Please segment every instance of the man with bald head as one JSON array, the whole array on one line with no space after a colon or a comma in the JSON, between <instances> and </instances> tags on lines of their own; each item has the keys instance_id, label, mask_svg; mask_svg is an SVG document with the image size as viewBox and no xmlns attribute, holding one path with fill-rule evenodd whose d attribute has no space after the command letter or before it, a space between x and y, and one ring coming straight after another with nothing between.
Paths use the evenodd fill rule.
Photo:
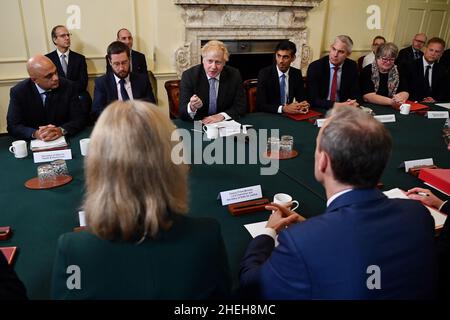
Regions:
<instances>
[{"instance_id":1,"label":"man with bald head","mask_svg":"<svg viewBox=\"0 0 450 320\"><path fill-rule=\"evenodd\" d=\"M30 77L20 82L10 90L10 101L7 116L7 130L13 137L21 139L39 139L45 141L49 141L54 140L64 135L74 135L85 127L87 118L85 110L81 107L76 86L72 81L62 78L58 76L57 68L49 58L42 55L36 55L28 60L26 67Z\"/></svg>"},{"instance_id":2,"label":"man with bald head","mask_svg":"<svg viewBox=\"0 0 450 320\"><path fill-rule=\"evenodd\" d=\"M132 49L133 45L133 37L130 31L125 28L121 28L117 33L117 38L116 40L126 44L130 51L130 61L131 71L135 73L142 73L148 75L148 71L146 61L145 55L139 52ZM112 72L112 70L107 57L106 57L107 72Z\"/></svg>"},{"instance_id":3,"label":"man with bald head","mask_svg":"<svg viewBox=\"0 0 450 320\"><path fill-rule=\"evenodd\" d=\"M414 36L411 45L407 47L400 50L395 63L400 69L404 69L407 64L411 62L422 58L423 54L422 49L427 41L427 37L425 33L419 33Z\"/></svg>"}]
</instances>

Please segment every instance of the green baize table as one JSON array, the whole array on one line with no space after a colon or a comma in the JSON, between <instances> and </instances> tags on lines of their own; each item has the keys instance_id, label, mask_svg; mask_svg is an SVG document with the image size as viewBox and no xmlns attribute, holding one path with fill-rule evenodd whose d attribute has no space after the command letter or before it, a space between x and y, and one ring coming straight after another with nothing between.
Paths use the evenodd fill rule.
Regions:
<instances>
[{"instance_id":1,"label":"green baize table","mask_svg":"<svg viewBox=\"0 0 450 320\"><path fill-rule=\"evenodd\" d=\"M270 212L266 211L233 217L217 198L218 192L256 185L262 185L263 197L272 200L274 194L281 192L289 194L301 203L297 211L306 217L312 217L322 213L326 206L325 193L321 185L314 180L314 157L315 141L319 128L306 121L295 121L280 115L253 113L239 119L240 124L252 124L254 129L279 129L280 136L286 134L294 136L294 149L299 152L299 157L279 161L279 169L275 175L261 175L261 168L268 165L249 164L249 154L263 152L266 145L258 147L240 140L235 141L236 146L243 144L246 151L246 164L193 164L189 177L190 205L189 215L196 217L213 217L220 222L230 264L234 290L238 287L239 263L251 238L244 225L250 223L267 220ZM83 163L78 140L88 137L93 128L89 128L70 140L73 159L67 161L69 171L74 180L66 185L54 189L42 190L29 190L24 185L25 181L35 176L38 164L34 164L31 151L26 159L17 159L7 150L13 139L8 136L0 138L1 179L0 188L0 226L11 226L14 231L10 240L0 242L0 246L18 246L19 250L14 263L14 268L27 289L28 296L32 299L50 299L50 286L53 261L55 256L57 239L63 233L70 232L79 225L78 211L81 207L84 190ZM414 114L404 116L392 109L386 107L370 106L378 114L395 114L398 122L385 124L392 134L394 142L394 151L382 178L385 190L397 187L404 189L423 185L421 181L398 168L402 161L432 157L438 167L449 168L449 153L443 141L442 134L444 119L430 119ZM199 134L190 130L194 127L193 123L177 120L173 122L180 128L188 129L191 135ZM211 142L203 141L203 148ZM442 108L431 107L437 111ZM437 192L437 196L444 196Z\"/></svg>"}]
</instances>

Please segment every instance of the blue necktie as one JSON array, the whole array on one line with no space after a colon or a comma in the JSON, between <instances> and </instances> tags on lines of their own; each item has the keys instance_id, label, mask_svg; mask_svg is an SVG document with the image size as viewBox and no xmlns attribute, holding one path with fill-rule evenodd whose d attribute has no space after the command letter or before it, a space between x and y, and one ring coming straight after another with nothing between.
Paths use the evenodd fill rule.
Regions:
<instances>
[{"instance_id":1,"label":"blue necktie","mask_svg":"<svg viewBox=\"0 0 450 320\"><path fill-rule=\"evenodd\" d=\"M210 78L209 81L209 109L208 113L209 115L213 115L217 113L217 101L215 84L216 80L215 78Z\"/></svg>"},{"instance_id":2,"label":"blue necktie","mask_svg":"<svg viewBox=\"0 0 450 320\"><path fill-rule=\"evenodd\" d=\"M285 77L286 77L284 73L280 76L280 103L282 106L286 104L286 92L285 87L286 89Z\"/></svg>"},{"instance_id":3,"label":"blue necktie","mask_svg":"<svg viewBox=\"0 0 450 320\"><path fill-rule=\"evenodd\" d=\"M129 96L125 88L125 79L121 79L119 82L120 84L120 88L121 92L122 100L123 101L129 100Z\"/></svg>"}]
</instances>

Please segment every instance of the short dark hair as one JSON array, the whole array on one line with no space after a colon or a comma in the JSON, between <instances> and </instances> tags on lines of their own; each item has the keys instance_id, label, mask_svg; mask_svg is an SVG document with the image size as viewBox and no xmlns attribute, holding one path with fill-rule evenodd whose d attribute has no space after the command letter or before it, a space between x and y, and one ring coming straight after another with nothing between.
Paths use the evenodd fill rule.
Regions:
<instances>
[{"instance_id":1,"label":"short dark hair","mask_svg":"<svg viewBox=\"0 0 450 320\"><path fill-rule=\"evenodd\" d=\"M56 30L61 27L62 27L66 28L65 27L64 25L57 25L53 27L51 31L51 36L53 44L57 45L56 44L54 39L58 38L57 37L56 34Z\"/></svg>"},{"instance_id":2,"label":"short dark hair","mask_svg":"<svg viewBox=\"0 0 450 320\"><path fill-rule=\"evenodd\" d=\"M322 135L320 139L318 149L325 152L329 155L332 169L335 179L340 182L346 184L359 188L372 188L376 186L385 168L391 152L392 146L392 139L390 134L383 124L362 110L348 106L342 106L331 110L329 114L329 121L322 130Z\"/></svg>"},{"instance_id":3,"label":"short dark hair","mask_svg":"<svg viewBox=\"0 0 450 320\"><path fill-rule=\"evenodd\" d=\"M114 41L108 46L107 51L107 57L110 62L111 58L111 55L114 54L119 54L123 52L126 52L128 57L130 57L130 51L127 45L120 41Z\"/></svg>"},{"instance_id":4,"label":"short dark hair","mask_svg":"<svg viewBox=\"0 0 450 320\"><path fill-rule=\"evenodd\" d=\"M283 41L279 42L275 48L275 54L277 51L284 50L290 50L292 53L292 55L295 55L297 50L296 47L295 43L292 42L288 40L281 40Z\"/></svg>"},{"instance_id":5,"label":"short dark hair","mask_svg":"<svg viewBox=\"0 0 450 320\"><path fill-rule=\"evenodd\" d=\"M426 45L427 46L431 43L438 43L442 45L443 47L443 49L445 49L446 43L442 38L436 37L432 37L434 38L429 39Z\"/></svg>"},{"instance_id":6,"label":"short dark hair","mask_svg":"<svg viewBox=\"0 0 450 320\"><path fill-rule=\"evenodd\" d=\"M385 38L383 36L379 35L378 34L375 38L374 36L372 43L376 40L379 39L383 40L385 43L387 42Z\"/></svg>"},{"instance_id":7,"label":"short dark hair","mask_svg":"<svg viewBox=\"0 0 450 320\"><path fill-rule=\"evenodd\" d=\"M126 30L131 33L127 28L122 28L117 31L116 39L119 39L119 35L121 31Z\"/></svg>"}]
</instances>

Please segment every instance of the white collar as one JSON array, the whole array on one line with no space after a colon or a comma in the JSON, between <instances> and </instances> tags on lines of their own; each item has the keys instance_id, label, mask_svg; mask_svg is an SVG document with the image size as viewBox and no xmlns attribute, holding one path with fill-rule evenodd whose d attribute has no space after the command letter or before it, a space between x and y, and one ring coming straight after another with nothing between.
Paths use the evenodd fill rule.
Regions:
<instances>
[{"instance_id":1,"label":"white collar","mask_svg":"<svg viewBox=\"0 0 450 320\"><path fill-rule=\"evenodd\" d=\"M331 69L335 67L339 67L339 70L338 71L342 70L342 67L345 62L345 59L344 62L341 64L337 66L336 66L329 61L330 70Z\"/></svg>"},{"instance_id":2,"label":"white collar","mask_svg":"<svg viewBox=\"0 0 450 320\"><path fill-rule=\"evenodd\" d=\"M350 189L346 189L337 193L330 197L327 201L327 207L329 207L329 206L335 199L344 194L353 190L353 188L348 188Z\"/></svg>"},{"instance_id":3,"label":"white collar","mask_svg":"<svg viewBox=\"0 0 450 320\"><path fill-rule=\"evenodd\" d=\"M48 91L52 91L50 90L46 90L40 87L38 84L34 83L40 95L41 94L42 94Z\"/></svg>"},{"instance_id":4,"label":"white collar","mask_svg":"<svg viewBox=\"0 0 450 320\"><path fill-rule=\"evenodd\" d=\"M278 78L280 78L283 73L286 77L288 77L290 68L287 68L289 69L285 72L280 71L280 69L278 67L277 65L276 67L278 74Z\"/></svg>"},{"instance_id":5,"label":"white collar","mask_svg":"<svg viewBox=\"0 0 450 320\"><path fill-rule=\"evenodd\" d=\"M116 83L116 84L120 84L119 83L121 79L122 78L117 77L116 74L113 73ZM126 84L130 82L129 78L130 76L130 75L129 73L125 79L124 77L125 83Z\"/></svg>"},{"instance_id":6,"label":"white collar","mask_svg":"<svg viewBox=\"0 0 450 320\"><path fill-rule=\"evenodd\" d=\"M68 58L70 51L70 49L69 49L64 53L60 51L58 50L60 49L56 49L58 56L58 57L62 57L61 56L63 53L66 57L67 58Z\"/></svg>"},{"instance_id":7,"label":"white collar","mask_svg":"<svg viewBox=\"0 0 450 320\"><path fill-rule=\"evenodd\" d=\"M424 67L430 66L433 67L434 63L435 62L431 63L427 62L424 56L422 56L423 63Z\"/></svg>"},{"instance_id":8,"label":"white collar","mask_svg":"<svg viewBox=\"0 0 450 320\"><path fill-rule=\"evenodd\" d=\"M220 81L220 73L215 77L214 78L218 81ZM207 77L208 81L212 78L214 77L210 77L207 73Z\"/></svg>"}]
</instances>

